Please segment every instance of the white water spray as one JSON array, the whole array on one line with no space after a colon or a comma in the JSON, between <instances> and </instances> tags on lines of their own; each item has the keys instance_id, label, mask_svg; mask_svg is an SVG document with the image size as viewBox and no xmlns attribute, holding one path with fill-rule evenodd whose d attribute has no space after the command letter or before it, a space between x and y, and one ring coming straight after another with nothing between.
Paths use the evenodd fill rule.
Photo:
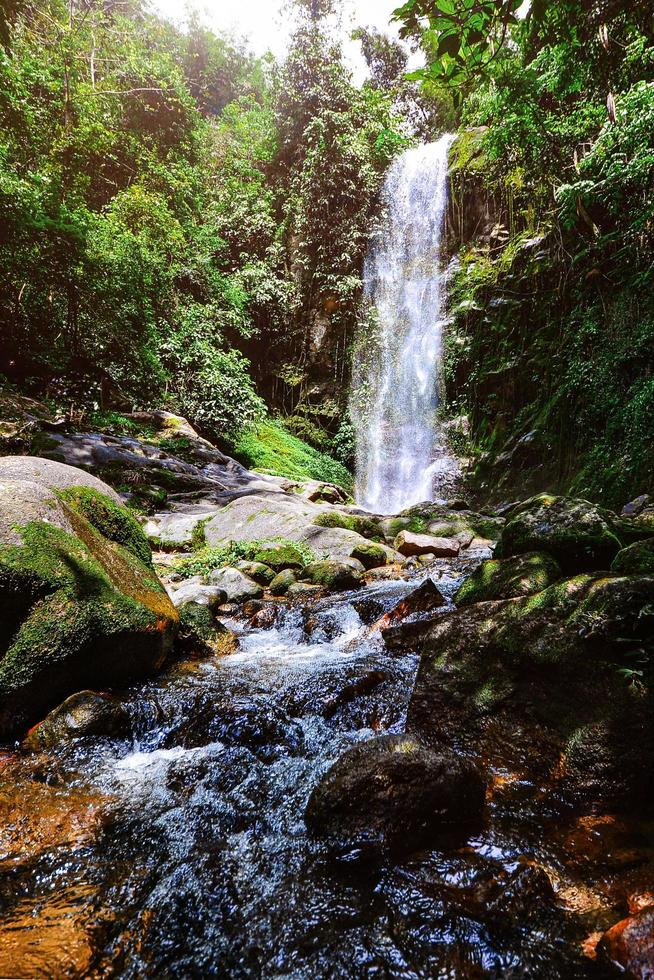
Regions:
<instances>
[{"instance_id":1,"label":"white water spray","mask_svg":"<svg viewBox=\"0 0 654 980\"><path fill-rule=\"evenodd\" d=\"M361 327L356 347L350 408L357 434L356 499L364 507L377 513L394 513L419 502L433 499L436 473L449 465L439 444L434 412L437 406L444 299L444 274L441 247L447 193L448 153L453 137L445 134L437 143L417 146L403 153L389 169L382 192L385 216L380 235L370 248L364 267L365 295L373 309L374 321Z\"/></svg>"}]
</instances>

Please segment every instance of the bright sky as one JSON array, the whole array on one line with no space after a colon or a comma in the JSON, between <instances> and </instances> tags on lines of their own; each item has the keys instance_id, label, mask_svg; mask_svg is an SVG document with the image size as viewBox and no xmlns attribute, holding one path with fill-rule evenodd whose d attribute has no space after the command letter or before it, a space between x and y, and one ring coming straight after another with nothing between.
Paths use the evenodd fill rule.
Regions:
<instances>
[{"instance_id":1,"label":"bright sky","mask_svg":"<svg viewBox=\"0 0 654 980\"><path fill-rule=\"evenodd\" d=\"M228 31L247 38L251 49L258 55L270 50L280 58L285 55L291 26L288 16L284 17L280 12L283 0L192 0L191 6L199 11L208 25L217 31ZM400 0L344 0L343 6L345 11L343 32L346 36L355 26L374 26L387 33L396 34L396 27L389 24L392 11L400 5ZM184 0L150 0L151 6L177 22L183 22L188 3ZM365 69L358 43L348 42L345 47L348 59L352 66L357 81L361 82L365 76Z\"/></svg>"}]
</instances>

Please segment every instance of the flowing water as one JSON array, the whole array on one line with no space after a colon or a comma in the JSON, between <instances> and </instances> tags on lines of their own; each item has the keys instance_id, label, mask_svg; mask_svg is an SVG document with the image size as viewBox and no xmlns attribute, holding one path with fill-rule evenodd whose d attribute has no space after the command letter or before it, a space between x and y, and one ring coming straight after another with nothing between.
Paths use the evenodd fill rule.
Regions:
<instances>
[{"instance_id":1,"label":"flowing water","mask_svg":"<svg viewBox=\"0 0 654 980\"><path fill-rule=\"evenodd\" d=\"M634 866L634 831L601 818L585 826L527 779L496 772L486 826L462 847L418 850L405 859L362 865L335 856L307 833L302 814L312 788L333 761L352 744L388 732L402 732L417 665L414 656L391 656L367 625L420 583L419 577L410 582L380 583L303 608L283 606L274 629L253 629L237 620L242 645L235 655L177 665L156 681L136 686L123 695L136 731L131 740L88 739L40 757L7 754L0 768L0 904L0 976L167 978L425 978L540 977L552 980L599 977L605 974L581 954L580 941L592 930L615 922L616 912L605 891L621 862ZM439 564L438 586L449 597L474 558ZM365 690L351 685L365 676L370 682Z\"/></svg>"},{"instance_id":2,"label":"flowing water","mask_svg":"<svg viewBox=\"0 0 654 980\"><path fill-rule=\"evenodd\" d=\"M453 467L436 424L446 274L442 252L443 225L447 198L448 153L453 137L445 134L437 143L416 146L403 153L390 167L382 192L384 220L369 250L364 269L365 295L371 307L371 320L361 327L356 345L350 410L357 430L356 493L359 504L373 512L390 514L434 497L434 491L448 478Z\"/></svg>"}]
</instances>

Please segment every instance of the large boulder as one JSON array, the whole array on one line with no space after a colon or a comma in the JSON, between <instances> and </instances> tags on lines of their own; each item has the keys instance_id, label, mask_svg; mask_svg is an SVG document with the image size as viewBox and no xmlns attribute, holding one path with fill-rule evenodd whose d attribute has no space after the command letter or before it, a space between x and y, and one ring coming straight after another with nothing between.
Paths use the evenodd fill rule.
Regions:
<instances>
[{"instance_id":1,"label":"large boulder","mask_svg":"<svg viewBox=\"0 0 654 980\"><path fill-rule=\"evenodd\" d=\"M19 732L76 690L121 685L159 670L172 650L178 624L178 615L149 563L149 547L137 523L118 503L110 488L69 467L38 460L35 467L30 458L25 460L26 479L17 478L21 472L17 459L0 461L4 473L11 471L15 478L0 480L0 735L9 736Z\"/></svg>"},{"instance_id":2,"label":"large boulder","mask_svg":"<svg viewBox=\"0 0 654 980\"><path fill-rule=\"evenodd\" d=\"M407 530L403 530L397 536L394 543L394 547L398 552L406 557L418 556L429 554L439 558L450 557L457 557L461 548L461 543L456 538L442 538L429 535L413 533Z\"/></svg>"},{"instance_id":3,"label":"large boulder","mask_svg":"<svg viewBox=\"0 0 654 980\"><path fill-rule=\"evenodd\" d=\"M604 803L627 808L635 798L645 799L654 789L654 736L651 723L654 701L650 688L639 681L639 663L650 649L654 622L654 577L625 578L583 575L559 582L532 596L476 604L427 621L409 623L386 630L383 635L391 650L420 652L422 658L408 713L407 731L428 744L465 744L469 751L489 757L496 765L531 769L533 778L546 779L559 786L574 801L586 806Z\"/></svg>"},{"instance_id":4,"label":"large boulder","mask_svg":"<svg viewBox=\"0 0 654 980\"><path fill-rule=\"evenodd\" d=\"M536 551L547 553L557 560L565 572L572 574L579 572L607 569L623 545L615 530L617 517L595 504L580 498L559 497L543 494L524 501L511 511L510 518L503 530L494 557L503 558Z\"/></svg>"},{"instance_id":5,"label":"large boulder","mask_svg":"<svg viewBox=\"0 0 654 980\"><path fill-rule=\"evenodd\" d=\"M370 853L387 847L408 850L417 849L424 841L455 829L460 832L480 817L485 800L485 783L480 771L471 762L448 750L427 749L412 737L389 735L358 745L341 756L313 790L305 811L305 822L314 834L326 838L339 849L354 849Z\"/></svg>"},{"instance_id":6,"label":"large boulder","mask_svg":"<svg viewBox=\"0 0 654 980\"><path fill-rule=\"evenodd\" d=\"M226 594L227 602L238 603L253 599L260 599L263 595L263 589L259 584L237 569L230 567L213 570L208 577L208 581L211 586L217 586Z\"/></svg>"},{"instance_id":7,"label":"large boulder","mask_svg":"<svg viewBox=\"0 0 654 980\"><path fill-rule=\"evenodd\" d=\"M490 560L483 562L469 578L464 582L455 595L455 604L462 605L498 599L508 599L540 592L562 577L561 567L550 555L533 552L501 560Z\"/></svg>"}]
</instances>

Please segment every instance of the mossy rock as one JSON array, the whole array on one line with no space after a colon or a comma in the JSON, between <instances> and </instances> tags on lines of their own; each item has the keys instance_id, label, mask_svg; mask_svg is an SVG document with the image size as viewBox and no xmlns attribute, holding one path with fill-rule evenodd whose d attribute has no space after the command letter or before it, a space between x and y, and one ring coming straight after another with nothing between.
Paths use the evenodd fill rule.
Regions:
<instances>
[{"instance_id":1,"label":"mossy rock","mask_svg":"<svg viewBox=\"0 0 654 980\"><path fill-rule=\"evenodd\" d=\"M616 574L623 575L654 575L654 536L644 541L635 543L620 551L611 565L611 571Z\"/></svg>"},{"instance_id":2,"label":"mossy rock","mask_svg":"<svg viewBox=\"0 0 654 980\"><path fill-rule=\"evenodd\" d=\"M305 557L303 551L291 544L283 544L277 545L271 544L257 549L252 556L253 560L267 566L277 573L285 569L289 569L298 570L303 568L305 564Z\"/></svg>"},{"instance_id":3,"label":"mossy rock","mask_svg":"<svg viewBox=\"0 0 654 980\"><path fill-rule=\"evenodd\" d=\"M302 577L312 584L324 587L332 591L343 591L356 588L361 584L361 575L349 565L341 562L330 560L325 560L312 563L305 568Z\"/></svg>"},{"instance_id":4,"label":"mossy rock","mask_svg":"<svg viewBox=\"0 0 654 980\"><path fill-rule=\"evenodd\" d=\"M150 544L140 524L126 508L116 503L104 494L88 486L77 486L57 491L57 495L86 520L107 539L123 546L143 562L151 564L152 554Z\"/></svg>"},{"instance_id":5,"label":"mossy rock","mask_svg":"<svg viewBox=\"0 0 654 980\"><path fill-rule=\"evenodd\" d=\"M83 691L72 695L47 715L45 719L32 729L23 743L23 748L28 751L41 751L53 748L80 738L101 737L128 737L131 733L132 727L130 715L121 703L113 698L90 691Z\"/></svg>"},{"instance_id":6,"label":"mossy rock","mask_svg":"<svg viewBox=\"0 0 654 980\"><path fill-rule=\"evenodd\" d=\"M495 554L498 559L536 551L546 552L558 561L565 572L570 573L608 569L623 545L614 530L616 516L585 499L552 496L544 494L529 499L520 504L512 511L510 520L503 529Z\"/></svg>"},{"instance_id":7,"label":"mossy rock","mask_svg":"<svg viewBox=\"0 0 654 980\"><path fill-rule=\"evenodd\" d=\"M270 584L270 593L274 596L281 596L286 595L289 589L292 585L296 584L297 580L295 573L290 569L285 569L277 574Z\"/></svg>"},{"instance_id":8,"label":"mossy rock","mask_svg":"<svg viewBox=\"0 0 654 980\"><path fill-rule=\"evenodd\" d=\"M475 603L429 621L409 623L383 631L384 640L392 650L420 652L421 662L407 718L407 732L429 742L460 745L468 752L487 758L494 767L521 767L532 781L564 791L576 803L623 807L654 794L654 734L651 723L654 696L646 669L636 684L631 679L635 662L650 662L654 651L654 576L624 577L584 574L558 581L541 592L519 598ZM583 778L584 759L589 760L588 778Z\"/></svg>"},{"instance_id":9,"label":"mossy rock","mask_svg":"<svg viewBox=\"0 0 654 980\"><path fill-rule=\"evenodd\" d=\"M269 586L275 577L275 572L267 565L257 561L240 560L233 566L262 586Z\"/></svg>"},{"instance_id":10,"label":"mossy rock","mask_svg":"<svg viewBox=\"0 0 654 980\"><path fill-rule=\"evenodd\" d=\"M320 515L313 521L315 525L328 528L340 528L353 531L367 538L376 538L383 537L383 531L379 520L358 515L344 513L340 511L327 511Z\"/></svg>"},{"instance_id":11,"label":"mossy rock","mask_svg":"<svg viewBox=\"0 0 654 980\"><path fill-rule=\"evenodd\" d=\"M125 546L105 537L85 517L54 492L33 482L0 483L0 735L11 735L37 720L74 691L118 685L153 673L163 665L173 646L179 617L151 567ZM102 513L111 513L112 492Z\"/></svg>"},{"instance_id":12,"label":"mossy rock","mask_svg":"<svg viewBox=\"0 0 654 980\"><path fill-rule=\"evenodd\" d=\"M536 552L501 560L491 560L483 562L458 590L454 598L456 605L460 606L492 600L508 599L541 592L562 577L562 570L555 560L546 554Z\"/></svg>"},{"instance_id":13,"label":"mossy rock","mask_svg":"<svg viewBox=\"0 0 654 980\"><path fill-rule=\"evenodd\" d=\"M361 544L354 547L351 553L351 557L356 559L361 562L366 570L379 567L386 565L388 560L386 552L384 548L376 544L371 543L367 544Z\"/></svg>"},{"instance_id":14,"label":"mossy rock","mask_svg":"<svg viewBox=\"0 0 654 980\"><path fill-rule=\"evenodd\" d=\"M197 658L220 655L233 652L238 648L238 641L235 634L220 622L216 620L208 606L193 602L189 602L180 607L180 624L177 644L180 652L186 656Z\"/></svg>"}]
</instances>

